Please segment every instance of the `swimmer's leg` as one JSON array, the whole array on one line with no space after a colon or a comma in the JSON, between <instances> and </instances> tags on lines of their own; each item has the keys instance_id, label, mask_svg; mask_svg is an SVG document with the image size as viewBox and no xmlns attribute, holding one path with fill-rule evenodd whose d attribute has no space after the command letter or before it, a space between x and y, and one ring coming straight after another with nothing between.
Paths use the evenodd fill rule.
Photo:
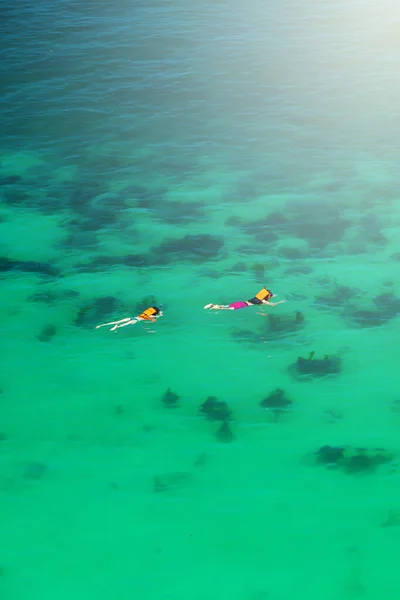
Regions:
<instances>
[{"instance_id":1,"label":"swimmer's leg","mask_svg":"<svg viewBox=\"0 0 400 600\"><path fill-rule=\"evenodd\" d=\"M127 325L133 324L137 322L137 319L125 318L118 321L112 322L107 323L99 325L96 326L96 329L105 326L115 325L110 330L110 331L114 331L116 329L120 327L123 327Z\"/></svg>"},{"instance_id":2,"label":"swimmer's leg","mask_svg":"<svg viewBox=\"0 0 400 600\"><path fill-rule=\"evenodd\" d=\"M116 324L110 331L113 331L118 328L124 327L130 325L136 324L138 321L138 319L134 318L135 319L130 319L126 322L120 324Z\"/></svg>"},{"instance_id":3,"label":"swimmer's leg","mask_svg":"<svg viewBox=\"0 0 400 600\"><path fill-rule=\"evenodd\" d=\"M131 320L130 318L126 318L118 321L106 323L99 325L98 325L95 327L96 329L101 327L111 325L115 325L126 322Z\"/></svg>"},{"instance_id":4,"label":"swimmer's leg","mask_svg":"<svg viewBox=\"0 0 400 600\"><path fill-rule=\"evenodd\" d=\"M233 310L233 308L228 305L209 304L208 304L204 306L204 309L215 310Z\"/></svg>"}]
</instances>

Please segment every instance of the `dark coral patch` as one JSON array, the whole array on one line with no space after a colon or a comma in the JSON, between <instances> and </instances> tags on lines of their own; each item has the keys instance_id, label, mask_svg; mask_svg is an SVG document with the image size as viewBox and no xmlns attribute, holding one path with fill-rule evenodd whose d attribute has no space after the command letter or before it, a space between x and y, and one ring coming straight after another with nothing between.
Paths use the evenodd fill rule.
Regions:
<instances>
[{"instance_id":1,"label":"dark coral patch","mask_svg":"<svg viewBox=\"0 0 400 600\"><path fill-rule=\"evenodd\" d=\"M188 202L173 202L163 202L154 209L155 217L169 224L175 224L194 223L205 218L205 212L204 205L200 203Z\"/></svg>"},{"instance_id":2,"label":"dark coral patch","mask_svg":"<svg viewBox=\"0 0 400 600\"><path fill-rule=\"evenodd\" d=\"M68 234L60 241L59 246L62 248L78 250L86 249L90 248L94 248L98 245L98 240L97 235L95 231L87 231L78 229L74 226L71 226L68 231Z\"/></svg>"},{"instance_id":3,"label":"dark coral patch","mask_svg":"<svg viewBox=\"0 0 400 600\"><path fill-rule=\"evenodd\" d=\"M64 207L82 216L88 215L91 211L92 203L96 197L101 196L106 190L105 186L101 179L102 178L90 178L89 177L80 181L79 180L69 183L65 183L59 193L62 198L62 203Z\"/></svg>"},{"instance_id":4,"label":"dark coral patch","mask_svg":"<svg viewBox=\"0 0 400 600\"><path fill-rule=\"evenodd\" d=\"M237 262L228 269L227 268L227 272L232 273L241 273L246 272L248 268L245 262Z\"/></svg>"},{"instance_id":5,"label":"dark coral patch","mask_svg":"<svg viewBox=\"0 0 400 600\"><path fill-rule=\"evenodd\" d=\"M236 248L236 253L239 254L249 255L249 256L253 255L260 256L260 254L266 249L262 246L263 245L258 243L255 243L251 244L243 244Z\"/></svg>"},{"instance_id":6,"label":"dark coral patch","mask_svg":"<svg viewBox=\"0 0 400 600\"><path fill-rule=\"evenodd\" d=\"M105 320L112 317L123 308L121 302L116 298L112 296L98 297L90 303L86 304L80 308L75 318L74 324L79 327L84 327L88 328L96 326Z\"/></svg>"},{"instance_id":7,"label":"dark coral patch","mask_svg":"<svg viewBox=\"0 0 400 600\"><path fill-rule=\"evenodd\" d=\"M345 316L349 318L359 327L363 328L372 327L376 327L384 325L392 318L377 310L361 309L353 309L345 312Z\"/></svg>"},{"instance_id":8,"label":"dark coral patch","mask_svg":"<svg viewBox=\"0 0 400 600\"><path fill-rule=\"evenodd\" d=\"M165 196L167 192L167 188L153 189L148 188L138 185L131 185L123 190L122 193L123 197L127 199L130 203L134 202L136 207L145 210L152 210L159 206L165 202Z\"/></svg>"},{"instance_id":9,"label":"dark coral patch","mask_svg":"<svg viewBox=\"0 0 400 600\"><path fill-rule=\"evenodd\" d=\"M381 230L382 226L380 220L376 214L370 213L363 216L359 224L361 228L362 235L369 244L382 245L386 244L387 239L384 235Z\"/></svg>"},{"instance_id":10,"label":"dark coral patch","mask_svg":"<svg viewBox=\"0 0 400 600\"><path fill-rule=\"evenodd\" d=\"M212 236L208 234L199 234L197 235L188 235L179 239L172 239L166 240L159 245L152 248L151 253L156 264L165 264L175 259L182 260L187 260L195 262L201 262L215 258L217 258L224 244L221 238Z\"/></svg>"},{"instance_id":11,"label":"dark coral patch","mask_svg":"<svg viewBox=\"0 0 400 600\"><path fill-rule=\"evenodd\" d=\"M291 266L285 269L285 275L307 275L312 273L313 272L313 268L307 265L303 264L296 264L293 266Z\"/></svg>"},{"instance_id":12,"label":"dark coral patch","mask_svg":"<svg viewBox=\"0 0 400 600\"><path fill-rule=\"evenodd\" d=\"M268 215L264 220L264 225L267 226L272 227L277 230L282 231L286 229L288 225L289 221L282 213L275 212Z\"/></svg>"},{"instance_id":13,"label":"dark coral patch","mask_svg":"<svg viewBox=\"0 0 400 600\"><path fill-rule=\"evenodd\" d=\"M312 221L310 222L299 222L293 221L291 225L292 232L295 236L306 240L314 250L319 250L325 248L329 243L336 242L341 240L346 229L349 225L349 223L338 217L337 219L331 222Z\"/></svg>"},{"instance_id":14,"label":"dark coral patch","mask_svg":"<svg viewBox=\"0 0 400 600\"><path fill-rule=\"evenodd\" d=\"M18 175L8 175L10 176L6 176L0 177L0 186L10 186L22 183L23 181L22 177Z\"/></svg>"},{"instance_id":15,"label":"dark coral patch","mask_svg":"<svg viewBox=\"0 0 400 600\"><path fill-rule=\"evenodd\" d=\"M327 445L322 447L315 453L317 463L330 467L334 467L339 469L348 474L372 473L381 465L389 463L394 460L394 455L382 448L372 449L360 448L356 448L348 446L342 446L336 447Z\"/></svg>"},{"instance_id":16,"label":"dark coral patch","mask_svg":"<svg viewBox=\"0 0 400 600\"><path fill-rule=\"evenodd\" d=\"M373 301L379 310L385 317L390 318L395 318L400 312L400 299L396 297L393 293L383 293L373 298Z\"/></svg>"},{"instance_id":17,"label":"dark coral patch","mask_svg":"<svg viewBox=\"0 0 400 600\"><path fill-rule=\"evenodd\" d=\"M68 289L59 291L47 290L35 293L28 297L28 300L32 302L38 303L42 302L51 305L63 300L70 300L79 297L79 292L73 290Z\"/></svg>"},{"instance_id":18,"label":"dark coral patch","mask_svg":"<svg viewBox=\"0 0 400 600\"><path fill-rule=\"evenodd\" d=\"M332 287L329 293L327 294L318 295L315 299L318 306L322 308L337 308L342 307L348 303L351 300L361 295L361 291L356 288L352 288L348 286L335 284Z\"/></svg>"},{"instance_id":19,"label":"dark coral patch","mask_svg":"<svg viewBox=\"0 0 400 600\"><path fill-rule=\"evenodd\" d=\"M33 197L25 187L19 186L14 186L9 185L2 189L2 200L6 205L19 207L24 206L28 208L36 207L36 203Z\"/></svg>"},{"instance_id":20,"label":"dark coral patch","mask_svg":"<svg viewBox=\"0 0 400 600\"><path fill-rule=\"evenodd\" d=\"M340 206L336 204L318 201L310 200L309 201L289 203L287 207L287 215L290 220L286 226L285 231L293 236L305 239L314 250L319 250L324 248L327 244L340 241L346 230L352 223L342 217L342 211Z\"/></svg>"},{"instance_id":21,"label":"dark coral patch","mask_svg":"<svg viewBox=\"0 0 400 600\"><path fill-rule=\"evenodd\" d=\"M59 274L59 270L55 267L49 264L36 261L22 261L18 260L10 259L6 257L0 257L0 273L9 273L15 271L19 271L46 276L53 277L57 277Z\"/></svg>"},{"instance_id":22,"label":"dark coral patch","mask_svg":"<svg viewBox=\"0 0 400 600\"><path fill-rule=\"evenodd\" d=\"M389 321L397 317L400 313L400 299L396 297L393 293L383 293L371 299L377 308L363 308L361 309L350 305L343 313L343 316L347 318L359 327L365 328L370 327L375 327L384 325Z\"/></svg>"},{"instance_id":23,"label":"dark coral patch","mask_svg":"<svg viewBox=\"0 0 400 600\"><path fill-rule=\"evenodd\" d=\"M149 260L148 256L139 254L129 254L131 255L117 256L99 256L87 263L78 265L77 269L82 272L103 271L103 270L118 267L126 267L130 268L137 267L144 267L149 265Z\"/></svg>"},{"instance_id":24,"label":"dark coral patch","mask_svg":"<svg viewBox=\"0 0 400 600\"><path fill-rule=\"evenodd\" d=\"M256 241L268 246L272 245L278 238L278 233L275 226L271 226L267 216L267 218L255 221L242 224L240 228L244 233L253 237Z\"/></svg>"}]
</instances>

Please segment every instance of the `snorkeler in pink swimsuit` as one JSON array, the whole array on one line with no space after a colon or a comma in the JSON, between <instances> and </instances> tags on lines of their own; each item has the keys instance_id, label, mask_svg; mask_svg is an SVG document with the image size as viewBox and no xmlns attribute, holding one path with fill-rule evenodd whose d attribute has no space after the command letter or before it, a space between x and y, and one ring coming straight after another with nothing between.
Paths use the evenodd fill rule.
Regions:
<instances>
[{"instance_id":1,"label":"snorkeler in pink swimsuit","mask_svg":"<svg viewBox=\"0 0 400 600\"><path fill-rule=\"evenodd\" d=\"M244 301L239 301L231 303L228 306L230 309L235 310L249 306L248 302Z\"/></svg>"},{"instance_id":2,"label":"snorkeler in pink swimsuit","mask_svg":"<svg viewBox=\"0 0 400 600\"><path fill-rule=\"evenodd\" d=\"M275 306L278 304L285 302L285 300L280 301L275 303L269 301L275 295L269 290L264 288L258 292L255 297L247 301L239 301L231 303L227 305L212 304L212 303L205 305L203 309L216 310L236 310L250 306L257 305L263 305Z\"/></svg>"}]
</instances>

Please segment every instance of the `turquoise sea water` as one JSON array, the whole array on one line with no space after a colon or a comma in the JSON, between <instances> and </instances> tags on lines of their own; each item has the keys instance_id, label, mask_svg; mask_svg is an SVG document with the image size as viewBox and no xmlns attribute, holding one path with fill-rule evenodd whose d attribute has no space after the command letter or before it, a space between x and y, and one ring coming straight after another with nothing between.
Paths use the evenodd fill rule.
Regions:
<instances>
[{"instance_id":1,"label":"turquoise sea water","mask_svg":"<svg viewBox=\"0 0 400 600\"><path fill-rule=\"evenodd\" d=\"M173 0L99 2L71 0L3 1L0 24L1 79L0 236L2 370L0 378L0 600L284 600L399 599L398 551L400 539L400 393L398 388L400 313L399 109L400 9L390 0L338 2L251 0L247 3ZM250 298L265 284L285 303L274 308L211 312L202 310L206 303L227 303ZM163 304L164 315L150 331L139 324L112 333L96 324L138 314L152 303ZM222 403L214 421L200 407L210 395ZM275 406L270 395L279 387L288 399L283 410ZM297 359L313 353L303 368L319 371L307 377L299 376ZM180 397L173 408L162 400L168 389ZM337 371L321 377L328 364Z\"/></svg>"}]
</instances>

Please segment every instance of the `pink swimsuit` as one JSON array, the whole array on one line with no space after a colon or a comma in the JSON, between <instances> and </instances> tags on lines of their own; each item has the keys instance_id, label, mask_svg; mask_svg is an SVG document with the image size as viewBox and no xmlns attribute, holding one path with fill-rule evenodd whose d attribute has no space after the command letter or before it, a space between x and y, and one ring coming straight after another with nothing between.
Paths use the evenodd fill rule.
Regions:
<instances>
[{"instance_id":1,"label":"pink swimsuit","mask_svg":"<svg viewBox=\"0 0 400 600\"><path fill-rule=\"evenodd\" d=\"M243 308L248 307L248 305L246 302L240 301L236 301L238 302L231 303L230 302L229 307L235 310Z\"/></svg>"}]
</instances>

